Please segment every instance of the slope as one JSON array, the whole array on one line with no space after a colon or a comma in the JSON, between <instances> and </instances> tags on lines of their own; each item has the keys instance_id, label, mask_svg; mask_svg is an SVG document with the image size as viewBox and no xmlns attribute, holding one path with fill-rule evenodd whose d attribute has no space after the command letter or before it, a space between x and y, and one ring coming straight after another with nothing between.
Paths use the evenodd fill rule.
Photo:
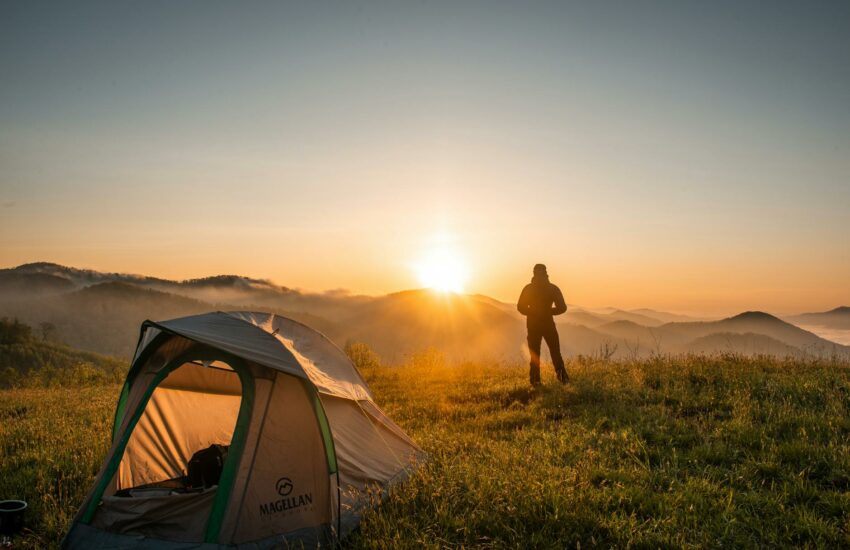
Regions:
<instances>
[{"instance_id":1,"label":"slope","mask_svg":"<svg viewBox=\"0 0 850 550\"><path fill-rule=\"evenodd\" d=\"M77 350L58 342L46 340L35 335L31 327L18 321L2 318L0 322L0 387L23 385L65 385L97 381L118 383L126 372L125 362L98 354Z\"/></svg>"}]
</instances>

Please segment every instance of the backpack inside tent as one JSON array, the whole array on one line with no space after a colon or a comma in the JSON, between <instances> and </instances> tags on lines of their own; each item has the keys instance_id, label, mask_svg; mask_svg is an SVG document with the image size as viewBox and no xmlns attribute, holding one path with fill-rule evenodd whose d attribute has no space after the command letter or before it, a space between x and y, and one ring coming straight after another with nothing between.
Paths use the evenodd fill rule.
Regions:
<instances>
[{"instance_id":1,"label":"backpack inside tent","mask_svg":"<svg viewBox=\"0 0 850 550\"><path fill-rule=\"evenodd\" d=\"M309 546L332 544L355 528L363 511L382 498L393 484L404 479L425 456L421 449L375 405L367 385L345 354L321 334L297 322L274 314L245 312L217 312L161 322L146 321L116 410L111 449L63 544L67 548L271 548L295 544Z\"/></svg>"}]
</instances>

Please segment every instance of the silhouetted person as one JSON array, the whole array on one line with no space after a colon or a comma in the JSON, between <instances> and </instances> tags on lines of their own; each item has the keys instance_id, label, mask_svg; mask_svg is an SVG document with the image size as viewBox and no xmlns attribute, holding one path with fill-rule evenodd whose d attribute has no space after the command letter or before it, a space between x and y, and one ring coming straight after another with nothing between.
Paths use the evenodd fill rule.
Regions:
<instances>
[{"instance_id":1,"label":"silhouetted person","mask_svg":"<svg viewBox=\"0 0 850 550\"><path fill-rule=\"evenodd\" d=\"M561 383L566 383L568 379L560 349L559 338L553 316L563 314L568 309L560 289L549 281L546 266L538 263L534 268L532 282L524 287L517 303L517 308L520 313L526 316L528 333L527 340L530 356L530 377L531 385L540 385L540 362L541 340L546 340L558 379Z\"/></svg>"}]
</instances>

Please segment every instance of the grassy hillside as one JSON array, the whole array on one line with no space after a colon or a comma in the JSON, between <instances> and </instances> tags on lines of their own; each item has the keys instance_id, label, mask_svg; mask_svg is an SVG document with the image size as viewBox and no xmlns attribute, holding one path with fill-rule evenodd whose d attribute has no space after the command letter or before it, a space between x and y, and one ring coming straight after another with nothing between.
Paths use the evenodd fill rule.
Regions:
<instances>
[{"instance_id":1,"label":"grassy hillside","mask_svg":"<svg viewBox=\"0 0 850 550\"><path fill-rule=\"evenodd\" d=\"M376 513L367 517L352 546L375 548L419 544L497 547L657 547L848 546L850 540L850 369L847 365L815 364L729 357L668 359L621 364L571 363L572 385L563 389L551 383L537 394L527 388L524 368L500 369L475 365L459 369L370 369L365 373L382 405L431 453L432 461Z\"/></svg>"},{"instance_id":2,"label":"grassy hillside","mask_svg":"<svg viewBox=\"0 0 850 550\"><path fill-rule=\"evenodd\" d=\"M368 367L363 370L380 405L430 454L431 460L380 507L365 517L361 528L345 545L350 548L437 547L651 547L847 547L850 536L850 365L825 362L806 363L759 358L669 358L623 363L573 361L567 366L573 382L564 389L550 381L537 393L528 389L525 367L475 364L446 368L435 354L423 354L403 367ZM21 549L54 546L89 486L105 451L118 386L79 390L0 390L0 496L30 501L29 527Z\"/></svg>"},{"instance_id":3,"label":"grassy hillside","mask_svg":"<svg viewBox=\"0 0 850 550\"><path fill-rule=\"evenodd\" d=\"M4 498L25 499L28 503L26 522L29 531L15 541L15 548L56 548L90 487L108 449L108 442L120 385L79 388L25 389L0 390L0 495Z\"/></svg>"},{"instance_id":4,"label":"grassy hillside","mask_svg":"<svg viewBox=\"0 0 850 550\"><path fill-rule=\"evenodd\" d=\"M44 325L42 335L38 335L31 327L16 320L0 318L0 388L14 386L74 386L82 384L103 383L116 383L122 380L127 370L126 363L111 357L77 350L60 343L46 339L54 328L52 325Z\"/></svg>"}]
</instances>

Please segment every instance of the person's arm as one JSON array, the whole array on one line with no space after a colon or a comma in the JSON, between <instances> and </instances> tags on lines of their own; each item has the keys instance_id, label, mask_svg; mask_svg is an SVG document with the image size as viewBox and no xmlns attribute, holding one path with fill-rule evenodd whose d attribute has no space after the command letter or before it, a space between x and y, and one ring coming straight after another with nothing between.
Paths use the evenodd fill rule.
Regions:
<instances>
[{"instance_id":1,"label":"person's arm","mask_svg":"<svg viewBox=\"0 0 850 550\"><path fill-rule=\"evenodd\" d=\"M517 304L517 310L523 315L528 315L530 306L527 294L528 288L529 287L525 286L522 291Z\"/></svg>"},{"instance_id":2,"label":"person's arm","mask_svg":"<svg viewBox=\"0 0 850 550\"><path fill-rule=\"evenodd\" d=\"M558 287L553 285L554 289L554 295L553 300L555 305L552 309L552 315L559 315L565 313L567 310L567 306L564 299L562 293Z\"/></svg>"}]
</instances>

